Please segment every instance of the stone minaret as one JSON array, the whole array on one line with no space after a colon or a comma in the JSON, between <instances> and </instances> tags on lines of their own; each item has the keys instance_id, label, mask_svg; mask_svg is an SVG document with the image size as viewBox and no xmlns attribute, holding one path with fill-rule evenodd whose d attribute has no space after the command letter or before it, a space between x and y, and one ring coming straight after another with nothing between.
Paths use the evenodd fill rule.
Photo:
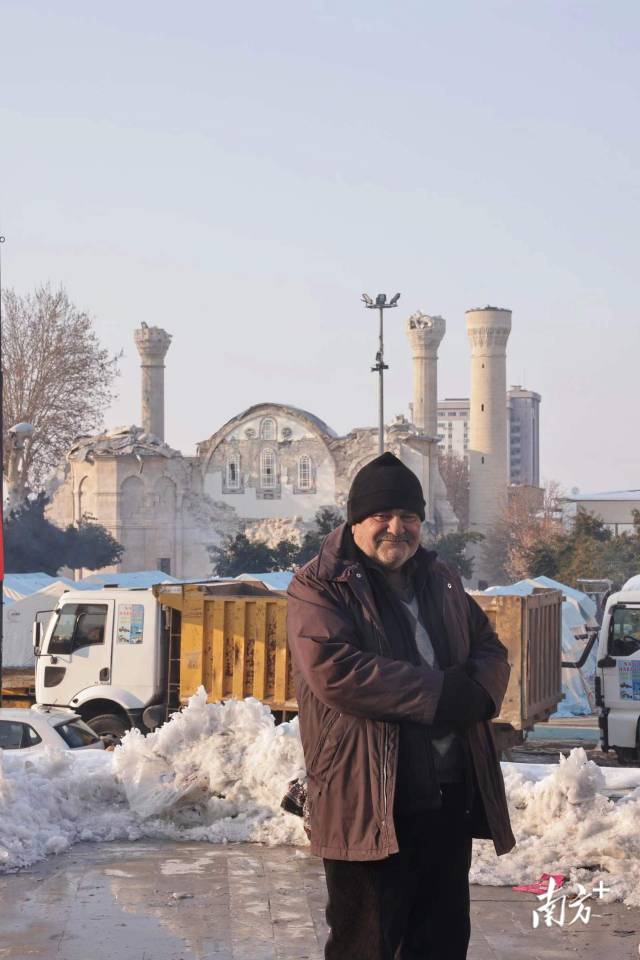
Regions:
<instances>
[{"instance_id":1,"label":"stone minaret","mask_svg":"<svg viewBox=\"0 0 640 960\"><path fill-rule=\"evenodd\" d=\"M506 347L511 328L511 310L488 307L466 311L467 334L471 348L471 376L469 454L470 490L470 528L486 535L501 512L506 501L508 477L508 445L506 361ZM474 578L484 579L486 573L482 560L482 550L478 550Z\"/></svg>"},{"instance_id":2,"label":"stone minaret","mask_svg":"<svg viewBox=\"0 0 640 960\"><path fill-rule=\"evenodd\" d=\"M413 424L423 433L433 437L437 436L438 411L437 372L438 349L446 330L446 321L440 316L429 316L418 311L407 320L406 332L411 345L413 362Z\"/></svg>"},{"instance_id":3,"label":"stone minaret","mask_svg":"<svg viewBox=\"0 0 640 960\"><path fill-rule=\"evenodd\" d=\"M141 406L142 426L146 432L153 434L161 440L164 440L164 360L171 342L171 335L159 327L150 327L143 321L140 328L134 332L134 339L141 358Z\"/></svg>"}]
</instances>

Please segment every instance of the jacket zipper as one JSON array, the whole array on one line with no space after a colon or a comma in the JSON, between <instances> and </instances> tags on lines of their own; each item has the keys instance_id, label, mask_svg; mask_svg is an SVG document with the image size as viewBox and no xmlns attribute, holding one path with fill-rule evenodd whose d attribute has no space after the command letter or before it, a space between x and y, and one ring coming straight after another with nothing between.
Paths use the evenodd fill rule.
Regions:
<instances>
[{"instance_id":1,"label":"jacket zipper","mask_svg":"<svg viewBox=\"0 0 640 960\"><path fill-rule=\"evenodd\" d=\"M382 825L387 835L387 843L388 841L387 815L388 807L387 787L388 777L388 754L389 732L389 725L386 721L382 721L384 726L383 764L382 777L383 803L383 818ZM378 644L380 655L385 657L381 636L381 626L378 622ZM359 581L364 576L359 571L354 574ZM373 619L377 620L377 616Z\"/></svg>"},{"instance_id":2,"label":"jacket zipper","mask_svg":"<svg viewBox=\"0 0 640 960\"><path fill-rule=\"evenodd\" d=\"M383 765L383 775L382 779L383 793L383 820L382 824L387 834L387 843L388 841L387 815L388 807L388 791L387 787L388 775L388 754L389 732L389 726L387 722L383 720L384 726ZM378 634L378 643L381 656L385 656L380 632Z\"/></svg>"},{"instance_id":3,"label":"jacket zipper","mask_svg":"<svg viewBox=\"0 0 640 960\"><path fill-rule=\"evenodd\" d=\"M463 779L465 797L464 798L465 813L469 818L471 815L471 808L473 804L473 784L471 766L470 768L471 760L468 738L468 733L458 735L462 743L464 767L464 781ZM443 588L442 599L442 613L445 623L446 593ZM452 589L449 581L446 588ZM442 789L440 789L440 794L442 798Z\"/></svg>"},{"instance_id":4,"label":"jacket zipper","mask_svg":"<svg viewBox=\"0 0 640 960\"><path fill-rule=\"evenodd\" d=\"M386 831L387 825L387 776L388 754L388 741L389 737L388 730L388 725L385 721L384 726L384 739L383 762L383 825Z\"/></svg>"}]
</instances>

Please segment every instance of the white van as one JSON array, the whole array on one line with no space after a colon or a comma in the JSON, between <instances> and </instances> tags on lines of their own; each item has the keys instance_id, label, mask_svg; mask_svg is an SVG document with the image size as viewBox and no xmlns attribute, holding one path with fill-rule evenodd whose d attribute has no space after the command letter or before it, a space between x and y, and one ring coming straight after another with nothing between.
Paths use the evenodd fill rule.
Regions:
<instances>
[{"instance_id":1,"label":"white van","mask_svg":"<svg viewBox=\"0 0 640 960\"><path fill-rule=\"evenodd\" d=\"M621 764L630 765L640 765L640 589L624 589L608 597L599 637L596 683L596 704L600 709L600 724L603 750L614 750Z\"/></svg>"}]
</instances>

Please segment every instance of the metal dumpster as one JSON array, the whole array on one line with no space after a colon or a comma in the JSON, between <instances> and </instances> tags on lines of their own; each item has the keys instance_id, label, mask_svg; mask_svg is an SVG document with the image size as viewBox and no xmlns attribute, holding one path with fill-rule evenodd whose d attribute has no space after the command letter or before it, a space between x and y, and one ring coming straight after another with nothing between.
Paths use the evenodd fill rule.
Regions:
<instances>
[{"instance_id":1,"label":"metal dumpster","mask_svg":"<svg viewBox=\"0 0 640 960\"><path fill-rule=\"evenodd\" d=\"M261 583L245 581L221 584L178 584L158 589L158 601L167 608L168 711L177 709L203 684L211 701L253 696L265 703L281 718L297 711L289 651L286 640L286 594L270 590ZM474 594L509 653L511 677L500 715L493 723L499 744L503 748L521 741L523 732L553 713L562 697L561 682L561 625L562 593L554 590L541 590L528 596L494 596Z\"/></svg>"}]
</instances>

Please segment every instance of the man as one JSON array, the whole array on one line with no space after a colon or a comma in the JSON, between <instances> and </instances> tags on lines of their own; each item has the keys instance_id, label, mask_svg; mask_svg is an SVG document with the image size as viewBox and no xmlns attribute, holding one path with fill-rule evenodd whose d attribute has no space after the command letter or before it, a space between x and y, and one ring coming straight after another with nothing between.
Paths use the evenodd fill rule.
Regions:
<instances>
[{"instance_id":1,"label":"man","mask_svg":"<svg viewBox=\"0 0 640 960\"><path fill-rule=\"evenodd\" d=\"M488 718L498 715L509 677L507 654L477 603L464 592L459 576L419 544L425 504L419 479L392 454L386 452L362 468L354 479L348 498L347 521L324 539L319 554L298 572L289 587L288 628L308 781L307 812L312 852L323 858L328 891L326 960L463 960L470 936L468 879L472 836L492 838L498 855L508 852L515 843L510 825L502 777Z\"/></svg>"}]
</instances>

